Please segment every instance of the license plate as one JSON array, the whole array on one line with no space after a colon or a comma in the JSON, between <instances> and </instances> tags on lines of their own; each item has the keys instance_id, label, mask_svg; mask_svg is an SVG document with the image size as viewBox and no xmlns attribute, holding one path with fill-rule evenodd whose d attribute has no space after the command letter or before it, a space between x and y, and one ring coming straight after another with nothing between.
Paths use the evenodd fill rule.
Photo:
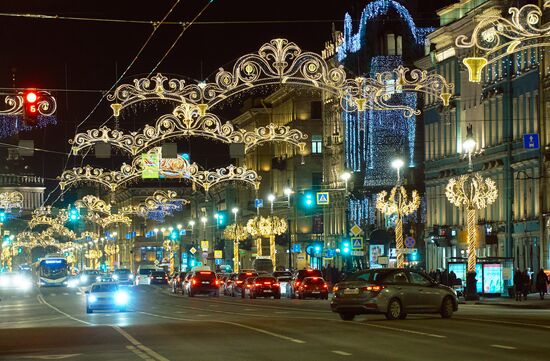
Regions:
<instances>
[{"instance_id":1,"label":"license plate","mask_svg":"<svg viewBox=\"0 0 550 361\"><path fill-rule=\"evenodd\" d=\"M202 284L210 284L210 282L206 281L202 281Z\"/></svg>"},{"instance_id":2,"label":"license plate","mask_svg":"<svg viewBox=\"0 0 550 361\"><path fill-rule=\"evenodd\" d=\"M319 291L314 291L311 293L315 294L319 294L321 292Z\"/></svg>"},{"instance_id":3,"label":"license plate","mask_svg":"<svg viewBox=\"0 0 550 361\"><path fill-rule=\"evenodd\" d=\"M162 277L158 277L155 279L160 279L158 280L162 279Z\"/></svg>"},{"instance_id":4,"label":"license plate","mask_svg":"<svg viewBox=\"0 0 550 361\"><path fill-rule=\"evenodd\" d=\"M348 288L344 289L344 294L359 294L359 289L357 288Z\"/></svg>"},{"instance_id":5,"label":"license plate","mask_svg":"<svg viewBox=\"0 0 550 361\"><path fill-rule=\"evenodd\" d=\"M265 293L270 293L273 291L269 290L264 290Z\"/></svg>"}]
</instances>

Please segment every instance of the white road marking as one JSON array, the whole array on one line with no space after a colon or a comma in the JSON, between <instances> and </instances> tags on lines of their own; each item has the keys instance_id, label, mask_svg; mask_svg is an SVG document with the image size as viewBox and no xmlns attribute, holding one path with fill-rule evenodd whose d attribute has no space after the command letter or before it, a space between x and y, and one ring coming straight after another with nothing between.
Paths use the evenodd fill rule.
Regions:
<instances>
[{"instance_id":1,"label":"white road marking","mask_svg":"<svg viewBox=\"0 0 550 361\"><path fill-rule=\"evenodd\" d=\"M491 347L503 349L510 350L514 350L518 348L515 347L503 345L493 344L489 346L491 346Z\"/></svg>"},{"instance_id":2,"label":"white road marking","mask_svg":"<svg viewBox=\"0 0 550 361\"><path fill-rule=\"evenodd\" d=\"M76 354L68 354L48 355L38 355L24 356L18 357L21 359L37 359L52 360L56 360L69 358L81 355L80 353Z\"/></svg>"},{"instance_id":3,"label":"white road marking","mask_svg":"<svg viewBox=\"0 0 550 361\"><path fill-rule=\"evenodd\" d=\"M360 322L356 323L349 323L349 321L340 321L350 324L354 324L368 326L376 328L385 329L396 331L413 334L431 337L438 338L446 338L447 336L429 333L428 333L406 329L399 328L395 327L385 326L376 324L368 323L369 322L365 323Z\"/></svg>"},{"instance_id":4,"label":"white road marking","mask_svg":"<svg viewBox=\"0 0 550 361\"><path fill-rule=\"evenodd\" d=\"M78 292L77 290L76 295L81 295L82 293L83 292Z\"/></svg>"},{"instance_id":5,"label":"white road marking","mask_svg":"<svg viewBox=\"0 0 550 361\"><path fill-rule=\"evenodd\" d=\"M56 293L51 293L50 296L56 296Z\"/></svg>"},{"instance_id":6,"label":"white road marking","mask_svg":"<svg viewBox=\"0 0 550 361\"><path fill-rule=\"evenodd\" d=\"M65 292L62 294L65 296L69 295L69 293Z\"/></svg>"},{"instance_id":7,"label":"white road marking","mask_svg":"<svg viewBox=\"0 0 550 361\"><path fill-rule=\"evenodd\" d=\"M246 308L245 307L244 311L256 311L256 309Z\"/></svg>"},{"instance_id":8,"label":"white road marking","mask_svg":"<svg viewBox=\"0 0 550 361\"><path fill-rule=\"evenodd\" d=\"M350 356L353 354L349 353L342 351L336 350L334 350L331 352L342 356Z\"/></svg>"},{"instance_id":9,"label":"white road marking","mask_svg":"<svg viewBox=\"0 0 550 361\"><path fill-rule=\"evenodd\" d=\"M144 352L155 360L160 361L169 361L168 359L159 354L153 350L147 347L142 344L132 336L118 326L114 325L111 325L111 327L121 334L124 337L135 346L139 349Z\"/></svg>"},{"instance_id":10,"label":"white road marking","mask_svg":"<svg viewBox=\"0 0 550 361\"><path fill-rule=\"evenodd\" d=\"M134 353L139 357L144 360L154 360L142 352L134 346L128 345L127 348L128 349Z\"/></svg>"},{"instance_id":11,"label":"white road marking","mask_svg":"<svg viewBox=\"0 0 550 361\"><path fill-rule=\"evenodd\" d=\"M307 342L305 341L293 338L280 334L269 331L251 326L250 326L235 322L218 320L206 320L201 322L208 322L225 324L243 328L247 329L281 339L302 344ZM150 313L141 311L140 313L155 317L175 320L179 320L191 322L197 322L198 320L180 318L160 315Z\"/></svg>"},{"instance_id":12,"label":"white road marking","mask_svg":"<svg viewBox=\"0 0 550 361\"><path fill-rule=\"evenodd\" d=\"M538 324L526 323L510 321L504 321L487 319L483 319L464 317L456 317L456 319L461 320L470 320L475 321L488 322L506 324L516 325L534 327L538 327L548 329L550 329L550 326Z\"/></svg>"},{"instance_id":13,"label":"white road marking","mask_svg":"<svg viewBox=\"0 0 550 361\"><path fill-rule=\"evenodd\" d=\"M43 295L38 295L39 301L52 309L65 316L77 322L85 324L91 326L95 326L95 324L76 318L62 311L56 307L50 304L46 301L44 299L42 296Z\"/></svg>"}]
</instances>

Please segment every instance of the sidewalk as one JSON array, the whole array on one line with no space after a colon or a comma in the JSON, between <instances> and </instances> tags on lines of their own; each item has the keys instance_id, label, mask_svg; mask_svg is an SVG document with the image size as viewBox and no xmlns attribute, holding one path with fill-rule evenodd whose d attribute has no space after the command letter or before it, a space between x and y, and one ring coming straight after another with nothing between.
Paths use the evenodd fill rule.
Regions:
<instances>
[{"instance_id":1,"label":"sidewalk","mask_svg":"<svg viewBox=\"0 0 550 361\"><path fill-rule=\"evenodd\" d=\"M467 304L490 305L497 306L514 308L531 309L550 309L550 295L546 293L544 300L540 300L538 293L536 294L530 294L527 296L527 300L517 301L513 298L505 297L497 297L491 298L485 297L481 297L479 301L468 301L460 300L459 304Z\"/></svg>"}]
</instances>

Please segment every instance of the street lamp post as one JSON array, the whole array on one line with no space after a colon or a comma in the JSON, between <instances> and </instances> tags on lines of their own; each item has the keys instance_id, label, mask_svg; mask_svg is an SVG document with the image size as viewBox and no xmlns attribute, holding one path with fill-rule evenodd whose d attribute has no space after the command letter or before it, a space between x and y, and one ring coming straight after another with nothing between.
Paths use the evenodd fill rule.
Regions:
<instances>
[{"instance_id":1,"label":"street lamp post","mask_svg":"<svg viewBox=\"0 0 550 361\"><path fill-rule=\"evenodd\" d=\"M344 171L340 176L341 180L343 180L345 184L344 195L344 204L345 216L343 228L343 234L345 238L348 234L349 212L349 198L348 185L349 181L351 178L351 173L348 171ZM347 263L348 265L350 260L345 258L347 256L343 256L343 265L346 270L347 268Z\"/></svg>"},{"instance_id":2,"label":"street lamp post","mask_svg":"<svg viewBox=\"0 0 550 361\"><path fill-rule=\"evenodd\" d=\"M476 147L476 140L473 138L472 127L470 124L467 128L467 136L463 144L463 151L468 155L468 173L455 178L451 178L446 187L446 196L450 203L458 207L466 207L467 231L468 255L466 285L466 300L474 300L478 299L476 287L476 249L477 245L476 232L476 209L483 209L494 202L499 194L495 182L489 177L484 179L480 173L473 172L473 166L471 157Z\"/></svg>"},{"instance_id":3,"label":"street lamp post","mask_svg":"<svg viewBox=\"0 0 550 361\"><path fill-rule=\"evenodd\" d=\"M183 263L182 256L182 242L181 231L183 227L183 225L178 223L176 227L178 231L179 255L178 254L179 262L179 271L182 272L182 267Z\"/></svg>"},{"instance_id":4,"label":"street lamp post","mask_svg":"<svg viewBox=\"0 0 550 361\"><path fill-rule=\"evenodd\" d=\"M293 193L292 189L289 187L285 187L284 189L284 193L287 197L287 220L288 226L287 230L288 238L288 269L290 270L292 266L292 249L291 228L291 222L290 218L291 210L291 204L290 202L292 193Z\"/></svg>"},{"instance_id":5,"label":"street lamp post","mask_svg":"<svg viewBox=\"0 0 550 361\"><path fill-rule=\"evenodd\" d=\"M276 198L275 195L271 194L268 195L268 200L270 203L270 210L271 214L273 214L274 208L274 202Z\"/></svg>"},{"instance_id":6,"label":"street lamp post","mask_svg":"<svg viewBox=\"0 0 550 361\"><path fill-rule=\"evenodd\" d=\"M234 215L234 222L235 232L233 250L233 258L234 264L233 266L234 272L238 272L239 268L239 243L237 219L237 215L239 210L237 207L233 207L231 211Z\"/></svg>"}]
</instances>

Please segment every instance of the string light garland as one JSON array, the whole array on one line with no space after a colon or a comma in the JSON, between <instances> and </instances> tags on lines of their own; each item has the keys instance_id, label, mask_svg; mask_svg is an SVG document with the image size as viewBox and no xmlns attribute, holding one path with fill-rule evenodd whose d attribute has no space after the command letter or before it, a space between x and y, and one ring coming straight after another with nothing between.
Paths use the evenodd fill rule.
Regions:
<instances>
[{"instance_id":1,"label":"string light garland","mask_svg":"<svg viewBox=\"0 0 550 361\"><path fill-rule=\"evenodd\" d=\"M136 215L146 219L153 212L159 212L163 214L162 219L164 215L171 215L172 211L178 209L183 205L190 204L190 201L183 199L177 199L177 193L174 191L170 191L158 190L153 193L153 195L146 197L144 201L136 205L130 205L122 207L119 211L120 214L127 215Z\"/></svg>"},{"instance_id":2,"label":"string light garland","mask_svg":"<svg viewBox=\"0 0 550 361\"><path fill-rule=\"evenodd\" d=\"M111 214L111 205L96 196L92 195L87 195L80 199L74 202L75 206L79 208L86 208L88 211L98 213L109 215Z\"/></svg>"},{"instance_id":3,"label":"string light garland","mask_svg":"<svg viewBox=\"0 0 550 361\"><path fill-rule=\"evenodd\" d=\"M23 209L23 194L17 191L6 192L0 193L0 209L2 209L6 212L10 213L14 209Z\"/></svg>"},{"instance_id":4,"label":"string light garland","mask_svg":"<svg viewBox=\"0 0 550 361\"><path fill-rule=\"evenodd\" d=\"M389 216L396 215L395 235L396 241L397 265L398 269L404 267L404 253L403 230L403 217L411 214L419 208L421 199L417 191L413 189L410 200L405 188L402 186L396 186L391 189L388 199L385 198L389 195L386 191L382 191L378 195L376 203L376 208L384 214Z\"/></svg>"},{"instance_id":5,"label":"string light garland","mask_svg":"<svg viewBox=\"0 0 550 361\"><path fill-rule=\"evenodd\" d=\"M172 113L161 116L156 122L154 126L146 125L142 131L127 133L104 126L100 128L88 130L84 133L78 133L71 141L73 154L99 143L108 143L134 156L148 150L159 143L173 139L191 136L199 136L216 140L229 144L238 143L245 143L245 153L251 151L257 146L267 142L284 142L294 145L300 149L302 155L305 151L307 135L296 129L292 129L287 126L279 126L271 124L249 131L237 129L229 122L223 123L215 114L209 113L202 114L199 106L187 103L183 99L183 103L177 106Z\"/></svg>"}]
</instances>

